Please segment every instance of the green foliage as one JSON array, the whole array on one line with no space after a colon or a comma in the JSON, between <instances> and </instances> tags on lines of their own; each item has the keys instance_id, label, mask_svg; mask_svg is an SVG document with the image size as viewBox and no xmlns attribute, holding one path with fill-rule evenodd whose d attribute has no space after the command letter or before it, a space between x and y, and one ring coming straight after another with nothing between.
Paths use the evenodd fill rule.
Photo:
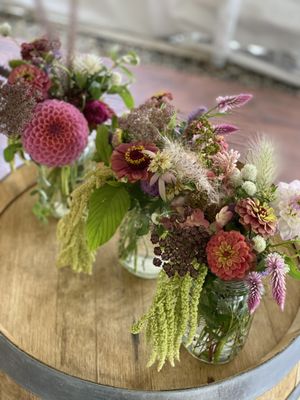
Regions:
<instances>
[{"instance_id":1,"label":"green foliage","mask_svg":"<svg viewBox=\"0 0 300 400\"><path fill-rule=\"evenodd\" d=\"M145 327L147 341L152 345L152 352L147 366L153 365L157 360L159 371L163 366L167 359L173 367L175 359L179 360L182 339L189 328L189 333L188 342L192 341L197 327L198 307L200 295L207 272L207 267L202 264L199 268L198 278L194 279L188 274L182 277L177 274L170 279L163 270L159 275L156 293L152 304L149 310L132 328L132 334L139 334Z\"/></svg>"},{"instance_id":2,"label":"green foliage","mask_svg":"<svg viewBox=\"0 0 300 400\"><path fill-rule=\"evenodd\" d=\"M29 63L25 61L20 59L14 59L16 60L11 60L9 61L9 65L11 68L15 68L19 66L24 64L28 64Z\"/></svg>"},{"instance_id":3,"label":"green foliage","mask_svg":"<svg viewBox=\"0 0 300 400\"><path fill-rule=\"evenodd\" d=\"M90 84L88 91L89 89L89 94L91 95L92 99L97 100L100 98L103 92L103 90L101 84L95 80Z\"/></svg>"},{"instance_id":4,"label":"green foliage","mask_svg":"<svg viewBox=\"0 0 300 400\"><path fill-rule=\"evenodd\" d=\"M95 250L100 246L106 242L113 236L129 208L130 204L130 198L126 190L123 185L114 186L107 184L96 190L92 195L89 202L89 212L87 222L87 236L88 246L91 251Z\"/></svg>"},{"instance_id":5,"label":"green foliage","mask_svg":"<svg viewBox=\"0 0 300 400\"><path fill-rule=\"evenodd\" d=\"M284 255L284 259L286 264L288 265L289 269L289 275L293 278L299 280L300 280L300 270L297 264L294 259L286 255Z\"/></svg>"},{"instance_id":6,"label":"green foliage","mask_svg":"<svg viewBox=\"0 0 300 400\"><path fill-rule=\"evenodd\" d=\"M112 86L108 92L110 94L119 94L127 108L132 109L134 106L134 99L131 93L126 85L122 85L120 86Z\"/></svg>"},{"instance_id":7,"label":"green foliage","mask_svg":"<svg viewBox=\"0 0 300 400\"><path fill-rule=\"evenodd\" d=\"M109 142L109 131L108 127L104 125L101 125L97 127L96 143L96 147L97 155L96 153L97 161L103 161L107 167L110 163L110 159L112 152L112 147L110 143Z\"/></svg>"},{"instance_id":8,"label":"green foliage","mask_svg":"<svg viewBox=\"0 0 300 400\"><path fill-rule=\"evenodd\" d=\"M16 154L22 150L22 145L20 142L16 142L10 144L5 148L3 152L4 160L7 162L12 162L14 159Z\"/></svg>"}]
</instances>

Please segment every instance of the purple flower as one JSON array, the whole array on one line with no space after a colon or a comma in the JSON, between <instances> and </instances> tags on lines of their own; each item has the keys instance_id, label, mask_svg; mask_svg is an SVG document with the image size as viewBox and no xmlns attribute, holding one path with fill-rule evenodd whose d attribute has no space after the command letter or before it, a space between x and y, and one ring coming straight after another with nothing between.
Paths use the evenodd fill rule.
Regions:
<instances>
[{"instance_id":1,"label":"purple flower","mask_svg":"<svg viewBox=\"0 0 300 400\"><path fill-rule=\"evenodd\" d=\"M191 112L188 117L188 121L189 125L193 120L196 120L200 118L203 114L207 112L207 108L205 106L201 106Z\"/></svg>"},{"instance_id":2,"label":"purple flower","mask_svg":"<svg viewBox=\"0 0 300 400\"><path fill-rule=\"evenodd\" d=\"M114 111L105 103L99 100L92 100L87 102L85 107L83 113L91 127L94 127L103 123L114 115Z\"/></svg>"},{"instance_id":3,"label":"purple flower","mask_svg":"<svg viewBox=\"0 0 300 400\"><path fill-rule=\"evenodd\" d=\"M283 312L285 302L286 290L286 275L287 267L282 256L275 252L269 254L266 258L267 271L270 277L272 290L272 294L274 299Z\"/></svg>"},{"instance_id":4,"label":"purple flower","mask_svg":"<svg viewBox=\"0 0 300 400\"><path fill-rule=\"evenodd\" d=\"M142 191L152 197L158 197L159 195L158 183L156 182L155 184L151 185L150 184L148 181L140 181L140 184Z\"/></svg>"},{"instance_id":5,"label":"purple flower","mask_svg":"<svg viewBox=\"0 0 300 400\"><path fill-rule=\"evenodd\" d=\"M214 129L214 133L217 135L227 135L232 133L238 130L239 128L234 125L228 124L224 123L226 124L218 124L213 126Z\"/></svg>"},{"instance_id":6,"label":"purple flower","mask_svg":"<svg viewBox=\"0 0 300 400\"><path fill-rule=\"evenodd\" d=\"M254 271L249 273L246 279L249 288L248 303L248 308L250 312L252 315L259 305L261 301L262 296L264 292L264 287L262 281L262 275L259 273Z\"/></svg>"},{"instance_id":7,"label":"purple flower","mask_svg":"<svg viewBox=\"0 0 300 400\"><path fill-rule=\"evenodd\" d=\"M224 113L226 112L242 106L252 99L253 95L251 94L245 94L241 94L222 97L222 96L217 97L216 102L217 100L217 105L219 112Z\"/></svg>"}]
</instances>

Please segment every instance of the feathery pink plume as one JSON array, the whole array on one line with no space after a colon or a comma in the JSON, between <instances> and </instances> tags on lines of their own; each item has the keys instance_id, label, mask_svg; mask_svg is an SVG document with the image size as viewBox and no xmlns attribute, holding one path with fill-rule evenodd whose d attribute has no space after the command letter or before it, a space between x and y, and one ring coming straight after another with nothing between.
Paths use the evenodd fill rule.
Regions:
<instances>
[{"instance_id":1,"label":"feathery pink plume","mask_svg":"<svg viewBox=\"0 0 300 400\"><path fill-rule=\"evenodd\" d=\"M232 133L238 130L239 129L238 127L234 125L228 124L224 123L226 124L218 124L213 126L214 130L214 133L217 135L227 135Z\"/></svg>"},{"instance_id":2,"label":"feathery pink plume","mask_svg":"<svg viewBox=\"0 0 300 400\"><path fill-rule=\"evenodd\" d=\"M286 275L287 267L282 256L275 252L269 254L266 258L266 264L267 268L266 270L270 277L272 290L272 294L274 299L283 312L284 309L286 293Z\"/></svg>"},{"instance_id":3,"label":"feathery pink plume","mask_svg":"<svg viewBox=\"0 0 300 400\"><path fill-rule=\"evenodd\" d=\"M264 287L262 281L262 275L257 272L254 271L249 273L246 279L249 288L248 303L248 308L250 312L252 315L259 305L261 301L262 296L264 292Z\"/></svg>"},{"instance_id":4,"label":"feathery pink plume","mask_svg":"<svg viewBox=\"0 0 300 400\"><path fill-rule=\"evenodd\" d=\"M224 113L233 109L238 108L244 105L253 98L253 94L244 93L246 94L242 93L238 95L225 96L225 97L221 96L217 97L216 102L217 100L217 105L219 112Z\"/></svg>"}]
</instances>

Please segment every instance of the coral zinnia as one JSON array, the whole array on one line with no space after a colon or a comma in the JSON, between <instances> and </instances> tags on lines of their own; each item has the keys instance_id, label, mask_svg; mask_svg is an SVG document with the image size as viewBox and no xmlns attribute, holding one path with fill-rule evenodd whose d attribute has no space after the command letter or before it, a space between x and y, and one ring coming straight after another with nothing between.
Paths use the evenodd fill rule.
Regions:
<instances>
[{"instance_id":1,"label":"coral zinnia","mask_svg":"<svg viewBox=\"0 0 300 400\"><path fill-rule=\"evenodd\" d=\"M208 264L212 272L222 280L227 280L242 279L250 268L255 258L255 257L251 250L250 246L246 241L245 237L240 233L236 231L232 231L226 232L222 230L210 238L206 248L207 258Z\"/></svg>"},{"instance_id":2,"label":"coral zinnia","mask_svg":"<svg viewBox=\"0 0 300 400\"><path fill-rule=\"evenodd\" d=\"M264 237L274 236L277 226L277 219L273 209L266 204L261 204L259 200L255 199L247 198L239 201L234 210L239 214L240 218L240 223L250 230Z\"/></svg>"},{"instance_id":3,"label":"coral zinnia","mask_svg":"<svg viewBox=\"0 0 300 400\"><path fill-rule=\"evenodd\" d=\"M88 135L88 124L82 113L72 105L63 101L55 100L46 100L36 106L33 117L26 126L23 132L22 137L23 146L30 156L37 162L47 166L61 166L70 164L78 158L86 146Z\"/></svg>"},{"instance_id":4,"label":"coral zinnia","mask_svg":"<svg viewBox=\"0 0 300 400\"><path fill-rule=\"evenodd\" d=\"M112 169L116 174L119 179L127 176L129 182L135 182L139 180L148 180L148 167L151 161L149 156L143 152L144 150L148 150L155 153L159 150L154 144L145 143L141 142L133 142L131 143L124 143L115 148L112 154L111 161Z\"/></svg>"},{"instance_id":5,"label":"coral zinnia","mask_svg":"<svg viewBox=\"0 0 300 400\"><path fill-rule=\"evenodd\" d=\"M8 77L8 81L10 84L14 84L18 82L26 84L30 89L33 96L38 100L42 100L48 97L48 91L51 86L51 82L48 76L44 71L37 67L33 65L27 64L22 64L12 70Z\"/></svg>"}]
</instances>

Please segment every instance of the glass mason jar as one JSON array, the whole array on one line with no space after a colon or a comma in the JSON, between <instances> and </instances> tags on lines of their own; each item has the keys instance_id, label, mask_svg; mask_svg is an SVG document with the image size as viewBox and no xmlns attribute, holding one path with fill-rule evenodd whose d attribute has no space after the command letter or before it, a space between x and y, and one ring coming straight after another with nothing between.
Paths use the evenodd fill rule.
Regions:
<instances>
[{"instance_id":1,"label":"glass mason jar","mask_svg":"<svg viewBox=\"0 0 300 400\"><path fill-rule=\"evenodd\" d=\"M153 265L153 246L150 240L149 224L150 216L139 207L135 207L127 213L120 227L120 236L118 253L119 255L119 261L124 268L134 275L146 279L156 279L161 269Z\"/></svg>"},{"instance_id":2,"label":"glass mason jar","mask_svg":"<svg viewBox=\"0 0 300 400\"><path fill-rule=\"evenodd\" d=\"M200 297L198 312L198 326L195 335L191 344L187 344L188 333L184 338L183 343L191 355L204 362L211 364L223 364L232 360L243 347L248 336L252 320L252 317L249 312L247 303L248 293L248 288L246 282L242 281L225 281L215 278L206 282Z\"/></svg>"},{"instance_id":3,"label":"glass mason jar","mask_svg":"<svg viewBox=\"0 0 300 400\"><path fill-rule=\"evenodd\" d=\"M73 164L61 167L52 167L52 168L37 164L38 173L37 182L37 186L32 194L38 194L38 199L33 208L33 212L37 218L45 222L49 217L53 217L59 219L63 217L67 212L69 208L69 196L78 184L81 183L86 173L93 167L94 163L92 160L95 149L94 140L90 135L88 144L81 156Z\"/></svg>"}]
</instances>

